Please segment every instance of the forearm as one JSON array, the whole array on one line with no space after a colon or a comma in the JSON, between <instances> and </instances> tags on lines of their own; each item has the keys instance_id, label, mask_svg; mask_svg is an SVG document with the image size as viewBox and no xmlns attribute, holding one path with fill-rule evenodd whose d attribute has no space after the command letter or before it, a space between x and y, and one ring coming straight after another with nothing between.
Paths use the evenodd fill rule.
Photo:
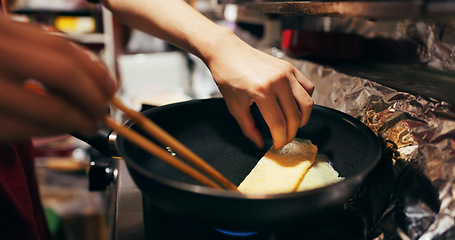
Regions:
<instances>
[{"instance_id":1,"label":"forearm","mask_svg":"<svg viewBox=\"0 0 455 240\"><path fill-rule=\"evenodd\" d=\"M235 34L229 29L216 24L204 16L194 9L183 0L136 0L132 3L124 0L102 0L105 6L113 12L117 19L130 26L162 39L199 57L207 63L221 43L229 38L229 42L236 38ZM241 42L236 40L235 42Z\"/></svg>"}]
</instances>

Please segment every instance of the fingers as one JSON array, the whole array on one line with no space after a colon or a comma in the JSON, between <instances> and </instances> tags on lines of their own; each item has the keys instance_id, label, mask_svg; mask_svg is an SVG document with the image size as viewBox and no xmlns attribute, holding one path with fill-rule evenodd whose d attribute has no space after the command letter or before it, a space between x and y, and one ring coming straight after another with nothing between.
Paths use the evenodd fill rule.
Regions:
<instances>
[{"instance_id":1,"label":"fingers","mask_svg":"<svg viewBox=\"0 0 455 240\"><path fill-rule=\"evenodd\" d=\"M271 94L270 101L267 105L267 107L262 108L261 111L271 131L275 149L280 149L287 143L293 140L300 125L301 119L301 113L297 105L287 79L280 82L280 86L273 88L280 90L273 93L275 96L275 100ZM267 111L270 113L265 113Z\"/></svg>"},{"instance_id":2,"label":"fingers","mask_svg":"<svg viewBox=\"0 0 455 240\"><path fill-rule=\"evenodd\" d=\"M262 136L257 128L256 128L254 119L253 118L249 108L245 111L245 110L236 111L236 110L231 111L231 113L237 121L245 136L251 140L258 148L260 148L264 147L264 142Z\"/></svg>"},{"instance_id":3,"label":"fingers","mask_svg":"<svg viewBox=\"0 0 455 240\"><path fill-rule=\"evenodd\" d=\"M294 67L292 67L292 72L295 78L307 92L309 96L312 96L313 93L315 88L314 84L304 75L296 68Z\"/></svg>"},{"instance_id":4,"label":"fingers","mask_svg":"<svg viewBox=\"0 0 455 240\"><path fill-rule=\"evenodd\" d=\"M293 74L297 71L293 66L286 71L288 74L280 79L276 80L274 84L270 86L264 99L255 99L256 104L260 107L261 112L271 132L275 149L280 149L286 144L294 139L299 128L303 126L308 122L313 106L313 101L308 91L312 92L314 88L313 84L299 72L300 81L296 78L299 78Z\"/></svg>"},{"instance_id":5,"label":"fingers","mask_svg":"<svg viewBox=\"0 0 455 240\"><path fill-rule=\"evenodd\" d=\"M4 80L0 89L0 122L6 125L0 124L1 131L0 138L5 139L8 137L25 135L30 136L35 135L70 132L80 132L86 134L91 134L95 133L98 127L96 123L93 119L87 117L81 110L62 100L53 96L47 96L24 90L18 85Z\"/></svg>"},{"instance_id":6,"label":"fingers","mask_svg":"<svg viewBox=\"0 0 455 240\"><path fill-rule=\"evenodd\" d=\"M27 138L31 136L45 136L54 135L67 134L68 132L54 127L50 127L44 128L43 124L37 124L37 122L31 122L30 119L24 119L20 117L10 116L7 118L0 117L0 143L9 140L19 140ZM93 133L82 133L88 135Z\"/></svg>"},{"instance_id":7,"label":"fingers","mask_svg":"<svg viewBox=\"0 0 455 240\"><path fill-rule=\"evenodd\" d=\"M43 64L47 64L55 69L58 69L60 63L70 62L73 66L73 69L75 69L90 77L93 82L98 85L100 91L101 91L107 96L112 96L117 90L117 86L116 81L112 78L104 65L94 53L77 44L73 43L62 37L49 34L36 28L35 26L27 24L13 23L6 24L5 22L0 22L2 29L8 37L1 40L8 41L12 41L12 45L7 46L18 46L24 49L32 52L39 53L44 57L49 54L48 59L53 56L58 56L61 61L40 62ZM30 59L28 62L32 62Z\"/></svg>"},{"instance_id":8,"label":"fingers","mask_svg":"<svg viewBox=\"0 0 455 240\"><path fill-rule=\"evenodd\" d=\"M0 139L59 133L77 132L85 134L92 134L97 130L99 121L107 114L107 99L113 95L118 88L105 67L95 58L80 48L61 37L54 36L30 26L4 21L0 21L0 62L0 130ZM24 82L30 79L36 80L44 86L46 94L38 94L25 89Z\"/></svg>"},{"instance_id":9,"label":"fingers","mask_svg":"<svg viewBox=\"0 0 455 240\"><path fill-rule=\"evenodd\" d=\"M45 45L31 49L24 47L31 43L27 42L29 38L20 38L13 43L14 39L7 39L10 43L7 48L1 48L2 56L10 60L3 63L2 72L11 80L15 79L20 82L32 77L43 84L49 92L67 100L85 111L93 118L100 119L106 114L105 99L114 93L115 85L113 81L108 78L108 74L106 70L96 66L90 59L88 55L78 50L69 44L66 40L59 37L50 36L40 32L33 32L40 41L48 40Z\"/></svg>"},{"instance_id":10,"label":"fingers","mask_svg":"<svg viewBox=\"0 0 455 240\"><path fill-rule=\"evenodd\" d=\"M256 127L249 108L254 101L257 105L265 121L268 126L273 139L273 145L275 149L280 149L295 138L298 129L307 123L313 107L313 102L311 97L307 90L312 91L314 87L311 82L302 75L303 79L299 80L294 76L293 68L285 65L290 68L281 69L280 74L268 79L261 84L246 88L237 88L220 86L220 89L224 96L230 112L236 119L245 135L259 147L263 147L263 140L258 129Z\"/></svg>"},{"instance_id":11,"label":"fingers","mask_svg":"<svg viewBox=\"0 0 455 240\"><path fill-rule=\"evenodd\" d=\"M241 94L235 95L231 94L234 92L228 92L224 91L225 93L225 101L227 105L228 109L230 113L236 120L245 136L251 140L258 148L262 148L264 146L264 142L262 136L257 128L256 128L254 119L250 111L250 107L252 103L247 96Z\"/></svg>"},{"instance_id":12,"label":"fingers","mask_svg":"<svg viewBox=\"0 0 455 240\"><path fill-rule=\"evenodd\" d=\"M77 62L84 63L83 67L85 67L87 72L90 73L95 82L102 91L108 96L113 96L118 89L117 83L114 79L109 73L106 67L94 53L88 50L83 48L79 45L70 43L75 49L74 58L75 56Z\"/></svg>"},{"instance_id":13,"label":"fingers","mask_svg":"<svg viewBox=\"0 0 455 240\"><path fill-rule=\"evenodd\" d=\"M287 142L287 123L282 111L281 107L273 96L261 101L255 101L265 121L269 127L270 132L272 136L273 141L273 145L275 149L281 149Z\"/></svg>"},{"instance_id":14,"label":"fingers","mask_svg":"<svg viewBox=\"0 0 455 240\"><path fill-rule=\"evenodd\" d=\"M311 95L314 90L314 85L302 74L304 79L298 82L297 77L291 75L290 79L295 79L290 81L290 85L292 90L292 94L294 97L294 101L298 104L300 115L299 124L298 122L298 127L302 127L307 124L311 114L314 105L314 101L311 97Z\"/></svg>"},{"instance_id":15,"label":"fingers","mask_svg":"<svg viewBox=\"0 0 455 240\"><path fill-rule=\"evenodd\" d=\"M40 136L48 134L55 135L60 134L53 129L50 133L49 130L44 131L42 127L37 126L30 122L20 118L14 118L10 117L6 118L0 116L0 143L9 140L18 140L26 138L30 136Z\"/></svg>"},{"instance_id":16,"label":"fingers","mask_svg":"<svg viewBox=\"0 0 455 240\"><path fill-rule=\"evenodd\" d=\"M236 118L245 134L256 143L256 136L257 130L251 117L249 110L246 105L255 102L268 126L272 135L274 148L280 149L286 144L294 139L299 128L307 123L313 106L311 95L314 90L314 85L299 71L289 62L274 57L270 55L252 48L243 43L238 45L229 45L233 48L228 51L224 48L216 49L221 52L206 60L216 83L228 104L231 113ZM239 109L236 104L243 106Z\"/></svg>"},{"instance_id":17,"label":"fingers","mask_svg":"<svg viewBox=\"0 0 455 240\"><path fill-rule=\"evenodd\" d=\"M28 55L30 61L39 62L46 62L51 64L31 64L24 67L33 73L33 79L35 79L42 83L51 94L54 94L66 99L70 102L82 109L86 110L89 115L97 119L101 119L106 114L105 103L106 97L96 84L94 83L93 78L76 63L74 61L61 56L57 53L50 53L46 56L42 56L41 54L35 52ZM24 79L26 76L16 72L16 77Z\"/></svg>"}]
</instances>

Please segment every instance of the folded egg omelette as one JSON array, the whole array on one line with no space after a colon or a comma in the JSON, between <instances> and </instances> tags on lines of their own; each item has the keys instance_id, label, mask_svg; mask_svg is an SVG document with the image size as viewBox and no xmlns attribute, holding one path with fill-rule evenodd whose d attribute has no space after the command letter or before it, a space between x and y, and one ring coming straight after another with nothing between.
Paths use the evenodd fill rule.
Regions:
<instances>
[{"instance_id":1,"label":"folded egg omelette","mask_svg":"<svg viewBox=\"0 0 455 240\"><path fill-rule=\"evenodd\" d=\"M318 150L317 146L313 145L311 141L297 138L279 150L275 150L272 146L258 162L249 174L245 178L238 187L239 191L245 194L271 194L286 193L311 189L335 182L341 179L336 172L327 161L319 157L316 162Z\"/></svg>"}]
</instances>

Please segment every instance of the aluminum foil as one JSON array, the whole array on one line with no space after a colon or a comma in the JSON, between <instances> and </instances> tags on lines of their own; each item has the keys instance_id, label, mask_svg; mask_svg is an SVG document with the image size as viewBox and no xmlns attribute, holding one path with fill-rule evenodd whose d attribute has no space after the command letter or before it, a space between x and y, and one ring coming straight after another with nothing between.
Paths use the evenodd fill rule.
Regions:
<instances>
[{"instance_id":1,"label":"aluminum foil","mask_svg":"<svg viewBox=\"0 0 455 240\"><path fill-rule=\"evenodd\" d=\"M366 79L345 75L327 67L302 60L288 59L314 82L316 89L313 96L315 103L342 111L360 120L372 129L385 144L385 150L393 151L392 160L392 166L395 186L388 193L386 205L375 222L370 237L377 239L446 239L454 234L455 219L455 110L453 106L446 102L402 92L397 91ZM431 193L434 189L436 199L431 199ZM412 166L412 174L409 174L408 166ZM379 181L383 181L380 176Z\"/></svg>"}]
</instances>

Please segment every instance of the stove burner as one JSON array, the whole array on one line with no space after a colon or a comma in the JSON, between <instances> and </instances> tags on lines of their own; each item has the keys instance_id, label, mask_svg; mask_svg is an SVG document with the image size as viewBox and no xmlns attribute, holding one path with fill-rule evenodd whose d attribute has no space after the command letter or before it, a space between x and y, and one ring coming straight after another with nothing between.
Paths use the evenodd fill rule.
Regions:
<instances>
[{"instance_id":1,"label":"stove burner","mask_svg":"<svg viewBox=\"0 0 455 240\"><path fill-rule=\"evenodd\" d=\"M202 237L198 239L209 240L273 240L277 239L274 233L269 232L257 231L238 231L226 230L218 228L210 228L212 229L207 229L204 233L203 237Z\"/></svg>"},{"instance_id":2,"label":"stove burner","mask_svg":"<svg viewBox=\"0 0 455 240\"><path fill-rule=\"evenodd\" d=\"M246 232L240 231L233 231L225 230L217 228L215 228L215 230L221 233L229 236L238 237L247 237L251 236L259 234L258 233L257 231L250 231Z\"/></svg>"},{"instance_id":3,"label":"stove burner","mask_svg":"<svg viewBox=\"0 0 455 240\"><path fill-rule=\"evenodd\" d=\"M146 239L149 240L242 240L296 240L300 239L311 240L329 239L346 240L365 240L367 235L366 230L366 223L364 217L344 211L333 213L319 221L313 220L318 224L301 223L300 227L289 229L270 229L237 231L211 226L205 226L201 225L197 222L186 219L175 218L163 212L153 204L144 198L144 223Z\"/></svg>"}]
</instances>

